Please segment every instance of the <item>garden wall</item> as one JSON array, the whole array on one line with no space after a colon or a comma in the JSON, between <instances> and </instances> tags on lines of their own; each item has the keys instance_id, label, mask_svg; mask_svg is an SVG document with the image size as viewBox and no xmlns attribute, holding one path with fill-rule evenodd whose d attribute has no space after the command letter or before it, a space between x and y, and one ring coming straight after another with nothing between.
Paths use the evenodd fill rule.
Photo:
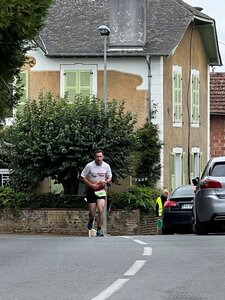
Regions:
<instances>
[{"instance_id":1,"label":"garden wall","mask_svg":"<svg viewBox=\"0 0 225 300\"><path fill-rule=\"evenodd\" d=\"M81 236L87 236L87 230L88 210L82 209L40 209L36 210L22 209L17 217L8 211L4 210L0 211L0 233L22 233L39 234L43 233L48 234L59 234ZM145 214L141 213L139 209L129 211L125 210L112 210L108 213L107 232L110 235L146 235L155 234L156 228L156 218L153 213Z\"/></svg>"}]
</instances>

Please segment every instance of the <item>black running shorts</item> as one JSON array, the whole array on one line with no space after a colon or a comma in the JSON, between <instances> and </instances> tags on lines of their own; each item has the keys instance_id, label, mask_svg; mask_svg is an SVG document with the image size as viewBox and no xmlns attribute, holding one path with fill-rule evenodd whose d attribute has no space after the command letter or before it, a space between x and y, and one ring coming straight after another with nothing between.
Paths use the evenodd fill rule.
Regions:
<instances>
[{"instance_id":1,"label":"black running shorts","mask_svg":"<svg viewBox=\"0 0 225 300\"><path fill-rule=\"evenodd\" d=\"M88 189L87 187L86 192L87 203L96 203L98 199L104 199L107 197L103 196L99 197L95 195L94 190Z\"/></svg>"}]
</instances>

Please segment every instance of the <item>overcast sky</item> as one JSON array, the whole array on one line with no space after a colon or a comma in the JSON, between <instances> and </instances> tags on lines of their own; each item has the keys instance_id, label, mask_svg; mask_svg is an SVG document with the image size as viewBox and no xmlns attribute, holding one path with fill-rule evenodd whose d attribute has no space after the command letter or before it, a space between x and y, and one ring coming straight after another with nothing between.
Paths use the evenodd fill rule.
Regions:
<instances>
[{"instance_id":1,"label":"overcast sky","mask_svg":"<svg viewBox=\"0 0 225 300\"><path fill-rule=\"evenodd\" d=\"M215 19L216 23L217 34L219 43L219 47L223 66L221 67L216 67L215 71L218 72L225 72L225 0L182 0L185 2L193 6L198 6L203 8L203 12L209 16Z\"/></svg>"}]
</instances>

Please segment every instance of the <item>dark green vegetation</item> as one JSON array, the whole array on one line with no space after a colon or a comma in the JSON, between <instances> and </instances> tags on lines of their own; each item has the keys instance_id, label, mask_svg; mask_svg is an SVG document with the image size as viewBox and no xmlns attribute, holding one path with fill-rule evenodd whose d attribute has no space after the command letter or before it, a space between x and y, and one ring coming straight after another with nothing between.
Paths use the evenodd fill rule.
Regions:
<instances>
[{"instance_id":1,"label":"dark green vegetation","mask_svg":"<svg viewBox=\"0 0 225 300\"><path fill-rule=\"evenodd\" d=\"M95 97L85 97L78 94L72 103L65 99L56 97L50 93L40 95L39 100L28 100L22 113L17 113L13 126L5 128L0 135L0 142L1 146L0 161L1 167L6 167L12 170L10 177L10 194L8 189L8 201L2 201L3 205L12 209L20 207L36 208L41 207L69 207L86 206L83 196L78 198L79 183L79 174L88 161L93 160L93 154L96 149L102 149L105 153L105 160L110 164L113 171L113 183L119 183L120 179L131 175L135 178L145 178L141 181L136 181L136 186L129 188L126 192L117 193L109 192L109 203L111 207L129 209L134 208L149 209L159 192L155 187L160 174L160 166L159 162L161 143L159 142L157 126L151 124L134 131L136 119L130 112L125 112L123 104L118 104L116 100L109 102L107 114L105 114L102 100ZM39 183L48 177L63 185L64 193L59 194L37 195L37 189Z\"/></svg>"},{"instance_id":2,"label":"dark green vegetation","mask_svg":"<svg viewBox=\"0 0 225 300\"><path fill-rule=\"evenodd\" d=\"M15 192L11 187L6 187L4 188L0 188L0 209L6 209L13 213L14 215L18 215L21 208L37 209L40 208L87 208L87 203L84 199L84 196L73 195L55 194L52 193L44 194L21 192ZM155 200L160 194L160 190L154 187L141 187L133 186L126 191L117 193L109 192L108 199L108 209L124 209L128 210L135 209L139 209L143 212L148 212L154 209Z\"/></svg>"},{"instance_id":3,"label":"dark green vegetation","mask_svg":"<svg viewBox=\"0 0 225 300\"><path fill-rule=\"evenodd\" d=\"M4 159L13 171L11 178L11 185L18 191L33 190L45 177L50 177L63 185L65 194L77 194L79 182L79 175L86 163L93 159L93 154L96 149L102 149L105 153L105 160L110 164L113 171L113 178L115 182L129 174L130 164L130 153L136 142L136 137L134 131L135 117L130 113L125 113L123 104L119 105L116 101L108 102L108 108L107 115L105 115L102 101L94 97L90 97L76 96L72 104L65 99L60 99L50 94L41 95L38 101L31 101L27 102L23 114L17 116L15 124L4 131L4 139L8 144L3 144Z\"/></svg>"},{"instance_id":4,"label":"dark green vegetation","mask_svg":"<svg viewBox=\"0 0 225 300\"><path fill-rule=\"evenodd\" d=\"M18 75L22 66L26 62L25 55L26 51L34 47L32 41L42 27L49 8L53 1L54 0L47 0L43 1L37 0L1 0L0 3L0 121L4 121L4 118L10 115L12 108L16 103L21 95L20 84L15 85L15 79Z\"/></svg>"}]
</instances>

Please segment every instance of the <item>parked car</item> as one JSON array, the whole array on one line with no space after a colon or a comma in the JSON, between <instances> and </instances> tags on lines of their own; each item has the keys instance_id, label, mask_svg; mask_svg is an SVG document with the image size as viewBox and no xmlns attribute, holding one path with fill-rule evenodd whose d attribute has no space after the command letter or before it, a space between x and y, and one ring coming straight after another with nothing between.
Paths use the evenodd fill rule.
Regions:
<instances>
[{"instance_id":1,"label":"parked car","mask_svg":"<svg viewBox=\"0 0 225 300\"><path fill-rule=\"evenodd\" d=\"M191 222L192 214L192 210L194 194L195 187L192 185L181 185L174 190L171 194L168 199L164 204L163 211L163 224L162 233L164 234L178 232L185 230L192 231Z\"/></svg>"},{"instance_id":2,"label":"parked car","mask_svg":"<svg viewBox=\"0 0 225 300\"><path fill-rule=\"evenodd\" d=\"M195 196L193 202L193 215L192 224L193 232L197 234L206 234L210 232L225 230L225 156L221 157L215 157L210 159L207 164L204 170L200 179L197 177L192 180L193 183L196 187Z\"/></svg>"}]
</instances>

